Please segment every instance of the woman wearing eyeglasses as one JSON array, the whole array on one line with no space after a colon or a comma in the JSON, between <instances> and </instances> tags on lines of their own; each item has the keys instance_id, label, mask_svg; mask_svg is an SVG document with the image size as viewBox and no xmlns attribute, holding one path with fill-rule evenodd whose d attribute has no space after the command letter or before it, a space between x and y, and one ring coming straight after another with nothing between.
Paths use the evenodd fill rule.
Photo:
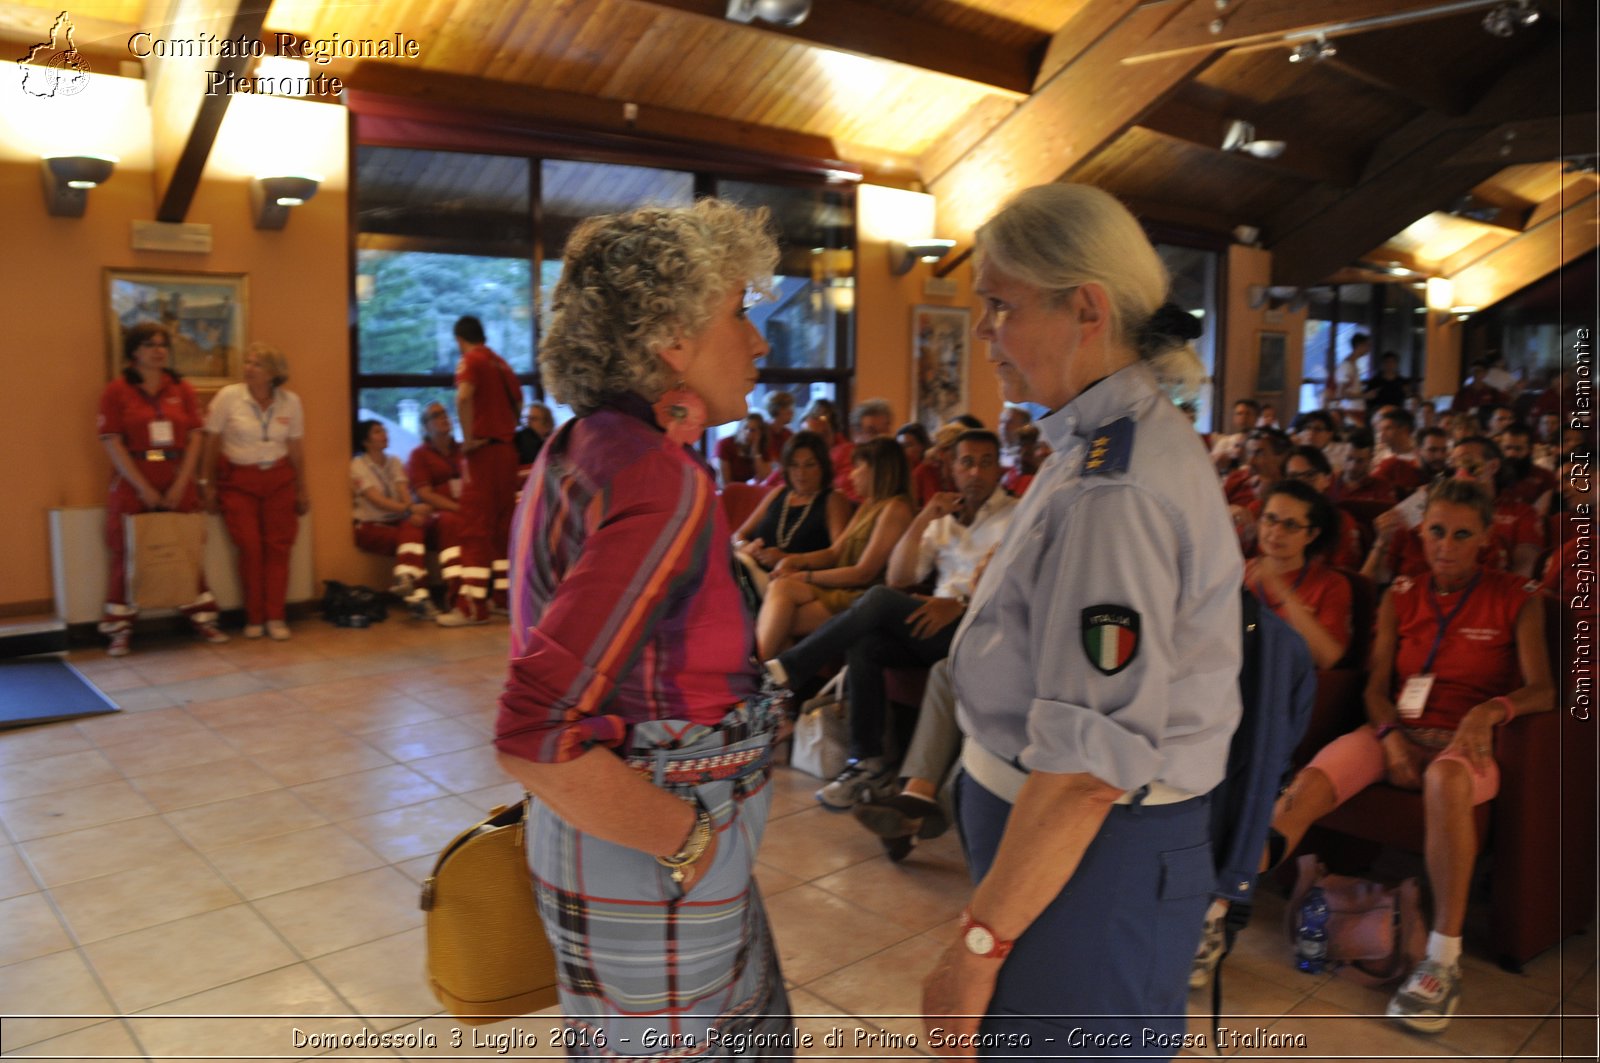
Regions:
<instances>
[{"instance_id":1,"label":"woman wearing eyeglasses","mask_svg":"<svg viewBox=\"0 0 1600 1063\"><path fill-rule=\"evenodd\" d=\"M1339 508L1330 506L1336 524L1320 549L1331 565L1341 568L1360 569L1365 556L1361 526L1350 514ZM1334 483L1332 465L1323 450L1309 445L1301 445L1292 448L1283 468L1286 479L1302 482L1326 497Z\"/></svg>"},{"instance_id":2,"label":"woman wearing eyeglasses","mask_svg":"<svg viewBox=\"0 0 1600 1063\"><path fill-rule=\"evenodd\" d=\"M1543 607L1535 585L1514 573L1489 570L1478 558L1492 527L1494 505L1480 484L1452 478L1431 489L1420 528L1429 570L1421 576L1397 578L1380 605L1365 701L1369 723L1325 747L1298 775L1278 803L1272 823L1283 853L1291 852L1311 825L1366 787L1380 781L1423 792L1426 817L1425 860L1435 909L1427 953L1390 1002L1387 1014L1417 1031L1437 1032L1445 1028L1459 1001L1461 936L1477 842L1472 810L1496 794L1500 778L1493 756L1494 728L1516 716L1551 710L1554 701L1545 642Z\"/></svg>"},{"instance_id":3,"label":"woman wearing eyeglasses","mask_svg":"<svg viewBox=\"0 0 1600 1063\"><path fill-rule=\"evenodd\" d=\"M1303 482L1291 479L1277 482L1266 494L1258 527L1259 554L1245 565L1245 585L1304 638L1317 668L1332 668L1344 655L1350 643L1352 601L1349 580L1322 560L1333 542L1338 524L1336 510L1326 497Z\"/></svg>"}]
</instances>

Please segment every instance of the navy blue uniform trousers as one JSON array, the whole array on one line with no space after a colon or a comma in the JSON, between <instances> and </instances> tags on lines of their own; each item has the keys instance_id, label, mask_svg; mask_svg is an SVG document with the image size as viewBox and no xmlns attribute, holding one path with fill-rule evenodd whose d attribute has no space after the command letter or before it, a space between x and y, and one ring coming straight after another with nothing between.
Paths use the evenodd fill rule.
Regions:
<instances>
[{"instance_id":1,"label":"navy blue uniform trousers","mask_svg":"<svg viewBox=\"0 0 1600 1063\"><path fill-rule=\"evenodd\" d=\"M1159 1059L1177 1055L1185 1035L1187 980L1215 880L1209 837L1209 800L1203 797L1171 805L1115 805L1063 890L1024 933L1003 965L981 1032L1001 1043L980 1047L980 1055L1087 1059L1135 1056ZM975 883L988 873L1012 806L963 774L958 781L957 803L962 840Z\"/></svg>"}]
</instances>

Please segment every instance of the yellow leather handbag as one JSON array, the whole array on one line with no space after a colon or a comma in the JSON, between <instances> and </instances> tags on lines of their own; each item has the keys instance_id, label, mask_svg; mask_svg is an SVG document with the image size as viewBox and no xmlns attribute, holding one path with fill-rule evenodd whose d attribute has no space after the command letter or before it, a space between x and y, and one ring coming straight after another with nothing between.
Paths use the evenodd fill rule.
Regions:
<instances>
[{"instance_id":1,"label":"yellow leather handbag","mask_svg":"<svg viewBox=\"0 0 1600 1063\"><path fill-rule=\"evenodd\" d=\"M435 996L452 1015L469 1024L480 1025L546 1008L558 1003L556 961L540 919L525 850L527 807L526 800L516 805L494 809L489 818L458 835L440 855L422 889L421 907L425 914L429 984Z\"/></svg>"}]
</instances>

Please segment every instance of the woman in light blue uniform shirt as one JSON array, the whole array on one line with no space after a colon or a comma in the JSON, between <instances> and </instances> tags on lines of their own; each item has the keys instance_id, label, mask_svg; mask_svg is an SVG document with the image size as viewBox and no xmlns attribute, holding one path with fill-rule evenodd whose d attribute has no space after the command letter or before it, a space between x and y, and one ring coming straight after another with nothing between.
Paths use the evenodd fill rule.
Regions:
<instances>
[{"instance_id":1,"label":"woman in light blue uniform shirt","mask_svg":"<svg viewBox=\"0 0 1600 1063\"><path fill-rule=\"evenodd\" d=\"M1020 505L955 638L950 658L965 743L958 797L963 840L977 885L957 936L926 981L923 1002L935 1049L954 1055L1174 1056L1183 1043L1187 977L1214 881L1206 796L1221 780L1239 711L1241 558L1214 472L1190 422L1163 391L1155 366L1194 360L1186 341L1199 333L1196 320L1165 303L1169 276L1135 219L1111 196L1087 185L1048 185L1021 192L976 233L976 289L985 309L978 325L1007 401L1036 403L1051 410L1038 424L1053 451Z\"/></svg>"}]
</instances>

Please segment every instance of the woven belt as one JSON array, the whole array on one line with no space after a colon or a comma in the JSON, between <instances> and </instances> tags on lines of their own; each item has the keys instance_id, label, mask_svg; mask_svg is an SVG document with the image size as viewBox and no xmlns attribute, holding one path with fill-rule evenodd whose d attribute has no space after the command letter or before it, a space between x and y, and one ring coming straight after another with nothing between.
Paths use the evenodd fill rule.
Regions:
<instances>
[{"instance_id":1,"label":"woven belt","mask_svg":"<svg viewBox=\"0 0 1600 1063\"><path fill-rule=\"evenodd\" d=\"M770 751L765 746L731 753L714 754L709 756L667 761L659 776L661 781L678 784L709 782L731 778L745 773L745 769L766 760ZM629 757L626 762L629 767L644 775L657 778L655 758Z\"/></svg>"}]
</instances>

